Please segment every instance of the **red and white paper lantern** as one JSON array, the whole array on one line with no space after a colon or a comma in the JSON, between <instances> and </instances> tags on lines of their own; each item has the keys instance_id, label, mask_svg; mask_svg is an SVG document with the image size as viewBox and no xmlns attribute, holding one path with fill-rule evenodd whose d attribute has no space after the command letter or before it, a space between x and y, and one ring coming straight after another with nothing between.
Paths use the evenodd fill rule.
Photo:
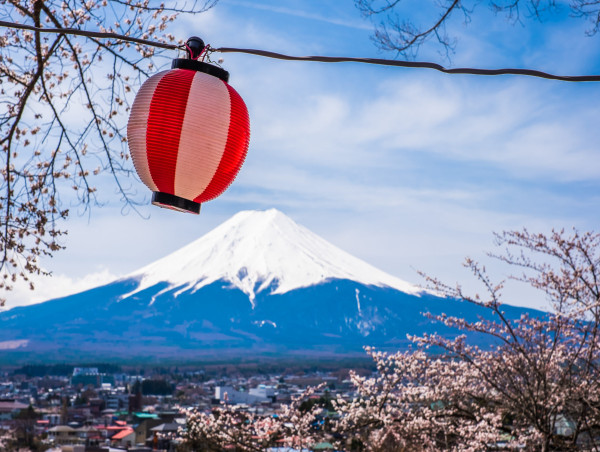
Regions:
<instances>
[{"instance_id":1,"label":"red and white paper lantern","mask_svg":"<svg viewBox=\"0 0 600 452\"><path fill-rule=\"evenodd\" d=\"M127 130L128 142L133 163L140 178L153 192L152 204L181 211L200 213L200 204L218 196L232 183L243 163L248 149L250 132L248 111L244 102L237 92L227 83L229 74L219 67L191 59L175 59L171 69L152 76L142 85L133 104Z\"/></svg>"}]
</instances>

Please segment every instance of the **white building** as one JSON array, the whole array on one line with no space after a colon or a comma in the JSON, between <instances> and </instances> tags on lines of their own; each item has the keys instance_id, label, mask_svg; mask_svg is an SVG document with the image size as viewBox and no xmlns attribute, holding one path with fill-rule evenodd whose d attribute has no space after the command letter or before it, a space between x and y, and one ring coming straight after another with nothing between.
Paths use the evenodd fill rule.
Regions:
<instances>
[{"instance_id":1,"label":"white building","mask_svg":"<svg viewBox=\"0 0 600 452\"><path fill-rule=\"evenodd\" d=\"M274 402L275 398L275 389L269 386L261 385L255 388L251 388L249 392L239 391L230 386L215 386L215 398L223 402L234 404L246 404L250 405L264 403Z\"/></svg>"}]
</instances>

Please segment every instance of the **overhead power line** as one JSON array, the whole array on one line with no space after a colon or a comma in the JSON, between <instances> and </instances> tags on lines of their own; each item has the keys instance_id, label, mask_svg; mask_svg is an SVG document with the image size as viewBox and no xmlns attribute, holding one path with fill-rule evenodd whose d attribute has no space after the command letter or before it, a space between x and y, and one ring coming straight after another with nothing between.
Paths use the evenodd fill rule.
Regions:
<instances>
[{"instance_id":1,"label":"overhead power line","mask_svg":"<svg viewBox=\"0 0 600 452\"><path fill-rule=\"evenodd\" d=\"M462 74L485 75L489 76L496 75L522 75L562 81L581 82L600 81L600 75L574 76L568 76L556 75L536 70L508 68L498 69L454 68L446 68L438 64L429 62L419 62L372 58L346 57L310 56L291 56L268 51L250 49L224 48L212 49L223 53L244 53L278 59L296 61L312 61L330 63L352 62L378 65L414 68L427 68L450 74Z\"/></svg>"},{"instance_id":2,"label":"overhead power line","mask_svg":"<svg viewBox=\"0 0 600 452\"><path fill-rule=\"evenodd\" d=\"M488 69L472 68L447 68L435 63L373 58L320 56L293 56L262 50L225 47L209 48L208 52L235 53L240 53L290 61L304 61L330 63L342 63L346 62L412 68L424 68L436 70L448 74L465 74L491 76L504 75L517 75L572 82L600 82L600 75L556 75L537 70L514 68ZM98 32L68 28L44 28L4 21L0 21L0 26L15 29L22 29L42 33L67 34L94 38L113 39L155 47L174 50L180 49L185 51L185 45L170 44L122 35L110 32Z\"/></svg>"}]
</instances>

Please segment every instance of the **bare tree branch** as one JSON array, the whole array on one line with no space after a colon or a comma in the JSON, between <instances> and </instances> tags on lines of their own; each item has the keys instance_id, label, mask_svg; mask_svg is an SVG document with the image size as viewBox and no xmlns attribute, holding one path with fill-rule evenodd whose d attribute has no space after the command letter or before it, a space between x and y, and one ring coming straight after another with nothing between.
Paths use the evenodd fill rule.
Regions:
<instances>
[{"instance_id":1,"label":"bare tree branch","mask_svg":"<svg viewBox=\"0 0 600 452\"><path fill-rule=\"evenodd\" d=\"M0 97L3 107L0 111L0 141L2 160L0 174L0 289L9 290L17 279L29 281L29 275L43 273L39 259L62 248L61 238L66 232L62 223L74 205L85 211L101 202L94 186L94 177L104 173L111 174L125 205L134 209L138 202L126 181L134 175L127 148L124 127L133 97L132 83L139 84L156 70L155 60L163 51L180 48L181 44L167 29L180 14L195 14L214 6L215 0L174 3L166 7L143 0L95 0L86 2L49 0L0 2ZM86 26L100 31L87 31Z\"/></svg>"},{"instance_id":2,"label":"bare tree branch","mask_svg":"<svg viewBox=\"0 0 600 452\"><path fill-rule=\"evenodd\" d=\"M375 29L372 38L381 49L394 52L407 58L413 58L425 43L433 40L447 57L455 50L455 39L447 34L447 27L454 12L462 11L465 23L469 23L475 7L480 3L476 0L439 0L434 6L428 2L419 2L419 7L432 9L431 18L423 24L417 23L403 12L402 6L410 0L355 0L355 4L362 14L373 22ZM543 20L564 7L569 7L572 16L588 20L591 25L586 34L590 37L600 31L600 0L570 0L568 6L559 4L554 0L489 0L488 5L494 11L505 16L509 21L522 23L524 19Z\"/></svg>"}]
</instances>

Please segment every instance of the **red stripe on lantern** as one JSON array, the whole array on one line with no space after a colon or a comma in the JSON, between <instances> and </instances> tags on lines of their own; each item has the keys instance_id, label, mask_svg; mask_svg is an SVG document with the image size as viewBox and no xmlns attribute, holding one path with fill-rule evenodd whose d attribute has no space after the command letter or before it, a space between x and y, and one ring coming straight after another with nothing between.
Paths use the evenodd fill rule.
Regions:
<instances>
[{"instance_id":1,"label":"red stripe on lantern","mask_svg":"<svg viewBox=\"0 0 600 452\"><path fill-rule=\"evenodd\" d=\"M150 108L146 138L147 154L150 172L153 180L160 192L174 193L174 180L181 129L184 117L191 84L196 71L180 69L169 72L161 79L154 92Z\"/></svg>"},{"instance_id":2,"label":"red stripe on lantern","mask_svg":"<svg viewBox=\"0 0 600 452\"><path fill-rule=\"evenodd\" d=\"M248 112L245 103L236 91L227 83L223 82L228 90L231 103L231 108L229 128L227 140L221 161L213 178L202 194L196 197L194 201L200 203L210 200L218 196L226 190L233 181L244 162L249 144L250 134L250 126Z\"/></svg>"}]
</instances>

